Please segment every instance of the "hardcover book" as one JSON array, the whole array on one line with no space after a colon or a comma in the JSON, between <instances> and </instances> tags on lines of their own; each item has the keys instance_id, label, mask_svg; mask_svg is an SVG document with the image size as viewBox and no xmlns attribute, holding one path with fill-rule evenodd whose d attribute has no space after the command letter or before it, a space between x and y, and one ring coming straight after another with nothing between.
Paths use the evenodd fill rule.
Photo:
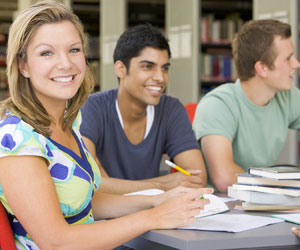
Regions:
<instances>
[{"instance_id":1,"label":"hardcover book","mask_svg":"<svg viewBox=\"0 0 300 250\"><path fill-rule=\"evenodd\" d=\"M263 192L273 194L283 194L297 197L300 196L300 188L284 187L279 187L261 186L252 185L242 184L233 184L232 187L237 190L247 190L252 191Z\"/></svg>"},{"instance_id":2,"label":"hardcover book","mask_svg":"<svg viewBox=\"0 0 300 250\"><path fill-rule=\"evenodd\" d=\"M269 178L280 179L300 179L300 166L299 166L287 164L283 165L276 165L268 167L262 168L250 168L248 169L248 173L251 174Z\"/></svg>"},{"instance_id":3,"label":"hardcover book","mask_svg":"<svg viewBox=\"0 0 300 250\"><path fill-rule=\"evenodd\" d=\"M239 190L235 189L232 187L228 187L228 196L234 198L238 199L242 201L259 204L268 205L277 205L294 206L299 206L300 208L300 197L288 196L290 195L277 194L267 193L248 190Z\"/></svg>"},{"instance_id":4,"label":"hardcover book","mask_svg":"<svg viewBox=\"0 0 300 250\"><path fill-rule=\"evenodd\" d=\"M237 177L237 182L241 184L261 185L272 186L281 186L292 187L296 187L300 188L300 179L298 180L294 179L282 180L276 179L253 175L245 173L246 174L238 174Z\"/></svg>"},{"instance_id":5,"label":"hardcover book","mask_svg":"<svg viewBox=\"0 0 300 250\"><path fill-rule=\"evenodd\" d=\"M300 208L300 206L287 206L283 204L281 205L273 205L259 204L247 202L243 202L242 205L242 206L244 210L253 211L269 211L267 210L274 211L291 210L297 210L297 212Z\"/></svg>"}]
</instances>

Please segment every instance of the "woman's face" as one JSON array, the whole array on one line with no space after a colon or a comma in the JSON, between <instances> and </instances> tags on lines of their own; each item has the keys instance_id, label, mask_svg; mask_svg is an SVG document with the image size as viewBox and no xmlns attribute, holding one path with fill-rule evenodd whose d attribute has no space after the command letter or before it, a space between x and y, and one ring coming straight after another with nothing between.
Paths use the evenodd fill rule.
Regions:
<instances>
[{"instance_id":1,"label":"woman's face","mask_svg":"<svg viewBox=\"0 0 300 250\"><path fill-rule=\"evenodd\" d=\"M29 44L26 52L27 54L27 61L25 62L20 61L19 68L23 76L30 79L34 93L45 108L53 108L53 105L64 107L65 101L73 97L77 92L84 78L86 66L85 58L83 50L83 45L78 32L73 23L69 21L64 21L56 23L45 24L38 28Z\"/></svg>"}]
</instances>

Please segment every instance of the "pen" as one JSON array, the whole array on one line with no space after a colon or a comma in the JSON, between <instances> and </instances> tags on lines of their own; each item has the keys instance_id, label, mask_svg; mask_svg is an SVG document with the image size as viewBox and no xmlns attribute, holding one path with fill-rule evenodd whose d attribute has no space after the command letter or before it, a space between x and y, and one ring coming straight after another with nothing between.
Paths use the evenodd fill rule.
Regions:
<instances>
[{"instance_id":1,"label":"pen","mask_svg":"<svg viewBox=\"0 0 300 250\"><path fill-rule=\"evenodd\" d=\"M190 175L192 174L188 172L183 169L172 162L168 160L165 160L165 163L169 166L183 173L183 174Z\"/></svg>"}]
</instances>

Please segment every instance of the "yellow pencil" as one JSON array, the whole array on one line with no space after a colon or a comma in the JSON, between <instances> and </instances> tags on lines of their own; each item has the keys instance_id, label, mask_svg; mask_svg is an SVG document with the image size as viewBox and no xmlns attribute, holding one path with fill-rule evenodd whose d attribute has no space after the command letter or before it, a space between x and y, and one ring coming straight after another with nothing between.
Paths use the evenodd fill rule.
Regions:
<instances>
[{"instance_id":1,"label":"yellow pencil","mask_svg":"<svg viewBox=\"0 0 300 250\"><path fill-rule=\"evenodd\" d=\"M168 160L165 160L165 163L169 166L183 173L183 174L190 175L192 174L190 173L178 166L172 162Z\"/></svg>"}]
</instances>

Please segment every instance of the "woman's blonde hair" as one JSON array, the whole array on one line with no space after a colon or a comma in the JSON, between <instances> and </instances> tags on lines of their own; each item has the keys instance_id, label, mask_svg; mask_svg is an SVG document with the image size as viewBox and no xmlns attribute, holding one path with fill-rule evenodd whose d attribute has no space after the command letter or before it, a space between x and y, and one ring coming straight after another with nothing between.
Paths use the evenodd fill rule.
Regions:
<instances>
[{"instance_id":1,"label":"woman's blonde hair","mask_svg":"<svg viewBox=\"0 0 300 250\"><path fill-rule=\"evenodd\" d=\"M10 27L7 51L7 72L10 97L1 102L0 111L0 115L3 119L7 110L18 114L26 122L33 126L36 131L48 137L51 135L50 125L53 120L35 95L31 85L30 79L26 78L20 73L18 65L19 60L27 61L27 55L26 53L28 45L38 28L45 24L61 22L67 20L73 23L77 30L83 44L84 53L87 57L87 39L84 33L83 25L77 16L63 4L50 0L38 2L27 9L21 12ZM60 122L64 130L71 128L80 108L92 91L94 83L94 79L91 71L87 65L83 82L75 96L67 101L68 106L64 116L62 116Z\"/></svg>"}]
</instances>

